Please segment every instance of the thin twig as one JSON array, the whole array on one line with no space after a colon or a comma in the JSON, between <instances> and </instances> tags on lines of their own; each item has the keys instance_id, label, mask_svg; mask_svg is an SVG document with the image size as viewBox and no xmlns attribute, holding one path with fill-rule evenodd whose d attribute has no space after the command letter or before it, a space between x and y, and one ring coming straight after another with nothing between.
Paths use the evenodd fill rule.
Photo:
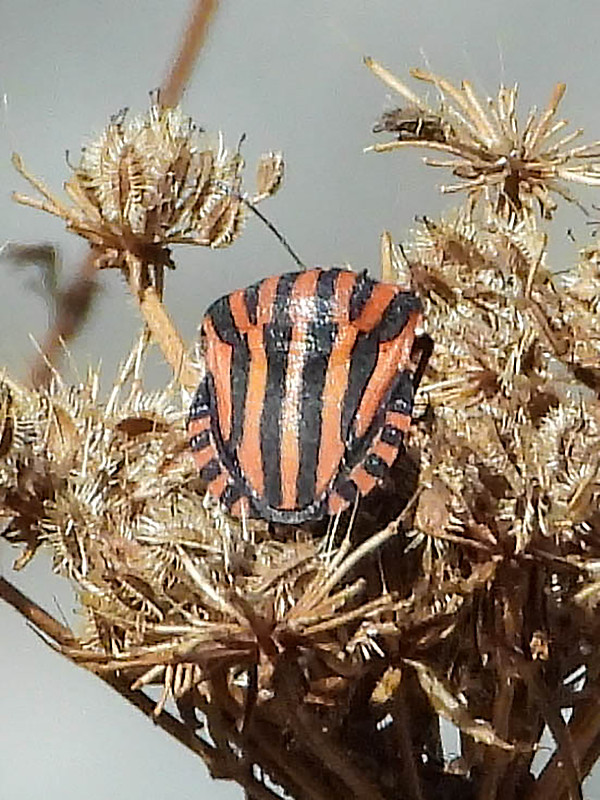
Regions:
<instances>
[{"instance_id":1,"label":"thin twig","mask_svg":"<svg viewBox=\"0 0 600 800\"><path fill-rule=\"evenodd\" d=\"M575 752L580 771L580 778L582 782L595 764L600 753L600 696L597 685L595 691L590 693L585 703L576 709L568 726L570 738L557 749L539 777L533 790L527 800L545 800L550 796L559 800L568 797L571 792L572 782L568 763L573 757L570 752Z\"/></svg>"},{"instance_id":2,"label":"thin twig","mask_svg":"<svg viewBox=\"0 0 600 800\"><path fill-rule=\"evenodd\" d=\"M47 333L41 347L41 352L31 367L29 383L34 387L41 387L48 384L52 374L52 366L57 360L59 354L64 348L64 344L75 336L91 310L92 304L98 290L96 279L95 253L91 249L81 266L77 275L60 295L57 307L56 317L54 323Z\"/></svg>"},{"instance_id":3,"label":"thin twig","mask_svg":"<svg viewBox=\"0 0 600 800\"><path fill-rule=\"evenodd\" d=\"M77 641L68 627L64 626L7 580L0 576L0 598L11 606L49 639L62 647L71 647L76 645Z\"/></svg>"},{"instance_id":4,"label":"thin twig","mask_svg":"<svg viewBox=\"0 0 600 800\"><path fill-rule=\"evenodd\" d=\"M186 26L178 53L172 63L171 69L160 90L160 102L165 107L173 107L178 104L190 78L201 49L206 39L211 21L218 7L218 0L195 0L188 24Z\"/></svg>"}]
</instances>

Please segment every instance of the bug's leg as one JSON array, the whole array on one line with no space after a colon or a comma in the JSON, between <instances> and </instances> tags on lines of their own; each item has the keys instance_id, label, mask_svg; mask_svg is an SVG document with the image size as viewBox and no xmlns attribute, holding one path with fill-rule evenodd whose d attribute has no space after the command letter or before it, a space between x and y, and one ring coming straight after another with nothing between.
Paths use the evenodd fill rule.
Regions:
<instances>
[{"instance_id":1,"label":"bug's leg","mask_svg":"<svg viewBox=\"0 0 600 800\"><path fill-rule=\"evenodd\" d=\"M345 508L356 499L357 495L366 495L381 481L395 461L402 445L405 433L411 426L414 393L413 377L409 371L403 371L399 376L385 406L383 423L381 429L374 438L361 460L355 465L347 475L339 477L334 484L329 499L329 513L334 513Z\"/></svg>"},{"instance_id":2,"label":"bug's leg","mask_svg":"<svg viewBox=\"0 0 600 800\"><path fill-rule=\"evenodd\" d=\"M415 357L418 355L417 365L413 375L413 382L414 392L416 393L433 351L434 345L433 339L427 334L423 334L415 339L412 352ZM425 410L420 413L417 417L413 417L415 422L419 422L426 418L430 404L429 399L427 399L427 405Z\"/></svg>"},{"instance_id":3,"label":"bug's leg","mask_svg":"<svg viewBox=\"0 0 600 800\"><path fill-rule=\"evenodd\" d=\"M241 519L244 535L247 536L247 532L246 523L248 518L254 516L248 495L241 481L224 468L224 472L227 476L228 482L224 483L217 478L208 488L214 496L218 498L225 508L234 516Z\"/></svg>"},{"instance_id":4,"label":"bug's leg","mask_svg":"<svg viewBox=\"0 0 600 800\"><path fill-rule=\"evenodd\" d=\"M413 377L413 381L414 392L416 392L420 384L420 382L427 367L428 363L433 351L434 345L433 339L427 334L422 334L416 337L413 346L413 354L418 355L418 362Z\"/></svg>"}]
</instances>

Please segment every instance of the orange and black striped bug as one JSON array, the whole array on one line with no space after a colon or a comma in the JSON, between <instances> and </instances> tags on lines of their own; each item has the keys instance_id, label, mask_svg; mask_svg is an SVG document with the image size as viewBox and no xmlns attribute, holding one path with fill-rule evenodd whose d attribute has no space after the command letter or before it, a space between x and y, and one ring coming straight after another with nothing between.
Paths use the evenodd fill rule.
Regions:
<instances>
[{"instance_id":1,"label":"orange and black striped bug","mask_svg":"<svg viewBox=\"0 0 600 800\"><path fill-rule=\"evenodd\" d=\"M430 347L424 344L416 371L412 360L416 331L423 315L419 298L395 285L376 281L366 274L337 269L312 269L268 278L216 300L208 309L201 326L206 348L206 372L191 405L188 421L191 448L209 492L236 516L259 517L273 522L295 524L339 513L378 484L397 457L412 417L413 399Z\"/></svg>"}]
</instances>

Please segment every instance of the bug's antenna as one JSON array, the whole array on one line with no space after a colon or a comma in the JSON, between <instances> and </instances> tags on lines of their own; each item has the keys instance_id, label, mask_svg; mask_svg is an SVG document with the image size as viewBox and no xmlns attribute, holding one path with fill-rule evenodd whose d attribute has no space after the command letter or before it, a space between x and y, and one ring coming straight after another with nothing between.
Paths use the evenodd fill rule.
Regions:
<instances>
[{"instance_id":1,"label":"bug's antenna","mask_svg":"<svg viewBox=\"0 0 600 800\"><path fill-rule=\"evenodd\" d=\"M253 202L243 195L239 195L241 200L267 227L275 236L301 270L306 271L307 267L300 258L287 240L275 226L256 206Z\"/></svg>"},{"instance_id":2,"label":"bug's antenna","mask_svg":"<svg viewBox=\"0 0 600 800\"><path fill-rule=\"evenodd\" d=\"M283 162L281 158L281 154L271 154L265 158L274 158L279 168L275 170L275 174L271 176L270 186L261 192L255 197L250 196L247 194L237 191L230 186L220 182L219 184L223 190L240 201L260 219L275 236L294 261L302 271L306 271L307 267L292 247L286 238L266 216L257 208L256 204L257 200L270 196L275 192L281 183L283 172ZM242 132L237 148L237 152L241 159L241 148L246 138L246 134Z\"/></svg>"}]
</instances>

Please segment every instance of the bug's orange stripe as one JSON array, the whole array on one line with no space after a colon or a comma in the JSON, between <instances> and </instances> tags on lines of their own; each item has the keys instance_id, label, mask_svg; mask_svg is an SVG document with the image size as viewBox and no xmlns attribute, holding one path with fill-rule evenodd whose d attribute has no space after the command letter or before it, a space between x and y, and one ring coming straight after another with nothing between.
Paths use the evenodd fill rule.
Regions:
<instances>
[{"instance_id":1,"label":"bug's orange stripe","mask_svg":"<svg viewBox=\"0 0 600 800\"><path fill-rule=\"evenodd\" d=\"M306 355L306 338L309 325L315 314L315 293L320 271L312 270L300 274L294 283L290 297L290 316L292 324L292 336L289 347L287 367L285 377L285 391L282 407L280 446L280 461L282 500L282 509L295 509L297 502L297 481L300 463L299 422L299 406L303 383L303 372Z\"/></svg>"},{"instance_id":2,"label":"bug's orange stripe","mask_svg":"<svg viewBox=\"0 0 600 800\"><path fill-rule=\"evenodd\" d=\"M405 432L409 430L412 420L410 416L397 412L387 411L385 418L385 423L392 425L400 430Z\"/></svg>"},{"instance_id":3,"label":"bug's orange stripe","mask_svg":"<svg viewBox=\"0 0 600 800\"><path fill-rule=\"evenodd\" d=\"M371 491L375 486L379 482L377 478L369 474L362 465L359 465L350 472L349 478L353 480L361 494L365 495Z\"/></svg>"},{"instance_id":4,"label":"bug's orange stripe","mask_svg":"<svg viewBox=\"0 0 600 800\"><path fill-rule=\"evenodd\" d=\"M360 315L353 323L361 332L368 332L372 330L379 324L386 309L390 302L399 291L397 286L389 284L376 284Z\"/></svg>"},{"instance_id":5,"label":"bug's orange stripe","mask_svg":"<svg viewBox=\"0 0 600 800\"><path fill-rule=\"evenodd\" d=\"M248 334L249 361L246 405L244 411L243 433L238 450L238 459L243 473L255 492L260 495L264 494L264 477L263 473L260 434L260 425L267 381L267 360L264 344L263 326L270 320L279 278L273 277L264 280L260 286L257 313L257 325L249 328Z\"/></svg>"},{"instance_id":6,"label":"bug's orange stripe","mask_svg":"<svg viewBox=\"0 0 600 800\"><path fill-rule=\"evenodd\" d=\"M215 499L219 500L229 481L229 472L223 471L214 479L209 483L207 490Z\"/></svg>"},{"instance_id":7,"label":"bug's orange stripe","mask_svg":"<svg viewBox=\"0 0 600 800\"><path fill-rule=\"evenodd\" d=\"M209 316L204 321L204 331L207 338L207 347L206 351L207 367L214 378L219 427L224 441L228 441L231 435L232 413L231 380L232 347L220 339Z\"/></svg>"},{"instance_id":8,"label":"bug's orange stripe","mask_svg":"<svg viewBox=\"0 0 600 800\"><path fill-rule=\"evenodd\" d=\"M247 311L247 308L245 300L245 292L243 289L233 292L229 297L229 306L237 329L242 333L247 333L251 326Z\"/></svg>"},{"instance_id":9,"label":"bug's orange stripe","mask_svg":"<svg viewBox=\"0 0 600 800\"><path fill-rule=\"evenodd\" d=\"M364 435L372 421L382 401L381 388L389 386L396 372L406 366L410 361L410 355L415 335L415 328L421 317L420 312L414 312L410 314L406 325L400 334L394 339L380 344L379 354L375 368L365 388L359 408L356 415L355 431L358 436Z\"/></svg>"},{"instance_id":10,"label":"bug's orange stripe","mask_svg":"<svg viewBox=\"0 0 600 800\"><path fill-rule=\"evenodd\" d=\"M382 441L378 439L370 449L371 453L383 459L389 467L391 466L395 460L398 454L398 447Z\"/></svg>"},{"instance_id":11,"label":"bug's orange stripe","mask_svg":"<svg viewBox=\"0 0 600 800\"><path fill-rule=\"evenodd\" d=\"M334 310L334 322L340 326L328 363L322 398L321 419L321 432L315 490L316 496L320 496L326 488L337 471L338 466L343 456L345 447L341 434L341 425L343 401L347 386L350 363L350 357L358 332L356 328L348 324L348 311L352 290L357 276L348 270L339 274L336 283Z\"/></svg>"},{"instance_id":12,"label":"bug's orange stripe","mask_svg":"<svg viewBox=\"0 0 600 800\"><path fill-rule=\"evenodd\" d=\"M201 418L197 418L190 421L188 425L188 433L190 438L210 428L211 421L209 415Z\"/></svg>"},{"instance_id":13,"label":"bug's orange stripe","mask_svg":"<svg viewBox=\"0 0 600 800\"><path fill-rule=\"evenodd\" d=\"M196 466L200 470L210 462L212 458L217 458L217 452L213 445L209 443L209 445L201 450L193 452L193 456Z\"/></svg>"}]
</instances>

